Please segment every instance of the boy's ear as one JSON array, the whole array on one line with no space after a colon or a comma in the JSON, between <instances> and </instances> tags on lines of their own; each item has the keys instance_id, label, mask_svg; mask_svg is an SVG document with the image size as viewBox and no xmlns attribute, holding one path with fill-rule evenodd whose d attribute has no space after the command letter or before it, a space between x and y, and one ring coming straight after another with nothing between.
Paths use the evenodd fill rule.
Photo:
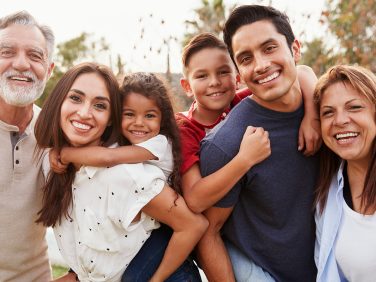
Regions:
<instances>
[{"instance_id":1,"label":"boy's ear","mask_svg":"<svg viewBox=\"0 0 376 282\"><path fill-rule=\"evenodd\" d=\"M185 78L181 78L180 81L181 86L185 92L188 97L191 98L194 96L192 91L190 85L189 81Z\"/></svg>"},{"instance_id":2,"label":"boy's ear","mask_svg":"<svg viewBox=\"0 0 376 282\"><path fill-rule=\"evenodd\" d=\"M299 59L300 61L301 55L301 49L300 51L301 46L300 43L296 38L292 44L292 50L293 56L295 63L298 63Z\"/></svg>"},{"instance_id":3,"label":"boy's ear","mask_svg":"<svg viewBox=\"0 0 376 282\"><path fill-rule=\"evenodd\" d=\"M236 90L240 89L239 88L240 83L241 79L239 74L236 74Z\"/></svg>"}]
</instances>

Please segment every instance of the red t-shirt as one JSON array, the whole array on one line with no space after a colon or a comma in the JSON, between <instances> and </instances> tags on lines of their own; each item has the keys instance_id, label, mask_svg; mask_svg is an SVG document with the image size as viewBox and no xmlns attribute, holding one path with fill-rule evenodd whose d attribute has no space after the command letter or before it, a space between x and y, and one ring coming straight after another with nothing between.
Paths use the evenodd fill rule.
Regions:
<instances>
[{"instance_id":1,"label":"red t-shirt","mask_svg":"<svg viewBox=\"0 0 376 282\"><path fill-rule=\"evenodd\" d=\"M200 144L201 140L205 137L207 133L225 118L230 110L244 98L251 94L250 89L246 88L237 92L237 93L231 103L229 108L224 111L213 124L209 125L204 125L200 123L193 118L193 112L196 106L196 101L193 102L190 108L187 112L180 112L175 115L176 120L180 130L181 141L182 145L182 158L181 173L183 174L197 162L199 161L199 156Z\"/></svg>"}]
</instances>

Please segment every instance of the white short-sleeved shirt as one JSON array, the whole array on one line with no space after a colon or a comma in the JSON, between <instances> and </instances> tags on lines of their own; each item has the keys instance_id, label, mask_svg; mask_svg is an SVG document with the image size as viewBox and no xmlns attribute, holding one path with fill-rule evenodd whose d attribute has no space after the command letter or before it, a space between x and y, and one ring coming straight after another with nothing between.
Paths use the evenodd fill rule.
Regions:
<instances>
[{"instance_id":1,"label":"white short-sleeved shirt","mask_svg":"<svg viewBox=\"0 0 376 282\"><path fill-rule=\"evenodd\" d=\"M151 138L146 141L137 144L135 145L140 146L146 149L159 159L157 160L152 160L145 162L158 166L163 171L167 179L171 173L173 169L173 163L172 146L170 141L163 135L158 135L152 138Z\"/></svg>"},{"instance_id":2,"label":"white short-sleeved shirt","mask_svg":"<svg viewBox=\"0 0 376 282\"><path fill-rule=\"evenodd\" d=\"M137 164L123 164L108 168L99 168L84 166L77 172L72 186L73 202L70 212L71 219L63 219L61 223L54 228L55 236L61 253L67 263L76 273L81 281L120 281L121 276L128 265L150 235L151 231L159 227L159 223L142 212L140 221L132 223L133 220L143 207L163 189L165 182L165 176L157 166L143 163Z\"/></svg>"}]
</instances>

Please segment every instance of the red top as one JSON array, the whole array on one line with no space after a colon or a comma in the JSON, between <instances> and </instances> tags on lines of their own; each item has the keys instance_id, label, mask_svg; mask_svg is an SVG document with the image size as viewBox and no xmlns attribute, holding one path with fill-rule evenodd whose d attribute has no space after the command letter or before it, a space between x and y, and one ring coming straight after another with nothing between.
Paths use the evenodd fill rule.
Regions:
<instances>
[{"instance_id":1,"label":"red top","mask_svg":"<svg viewBox=\"0 0 376 282\"><path fill-rule=\"evenodd\" d=\"M205 137L207 133L224 119L232 108L237 104L244 98L251 94L250 89L246 88L237 92L237 93L231 103L229 108L224 111L217 119L213 124L209 125L203 125L193 118L193 112L196 107L196 101L193 102L190 108L187 112L180 112L175 115L176 120L179 127L182 145L182 158L181 173L183 174L199 160L199 156L200 144L201 140Z\"/></svg>"}]
</instances>

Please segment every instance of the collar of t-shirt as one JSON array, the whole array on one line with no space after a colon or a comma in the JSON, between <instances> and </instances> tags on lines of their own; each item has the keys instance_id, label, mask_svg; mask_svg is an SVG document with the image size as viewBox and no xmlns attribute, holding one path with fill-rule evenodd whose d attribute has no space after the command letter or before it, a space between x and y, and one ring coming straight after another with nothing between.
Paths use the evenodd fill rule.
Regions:
<instances>
[{"instance_id":1,"label":"collar of t-shirt","mask_svg":"<svg viewBox=\"0 0 376 282\"><path fill-rule=\"evenodd\" d=\"M188 111L184 113L189 120L201 128L211 129L219 123L226 117L230 110L230 107L225 110L216 120L215 122L209 125L205 125L201 123L194 119L193 114L193 113L197 107L197 103L195 100Z\"/></svg>"}]
</instances>

